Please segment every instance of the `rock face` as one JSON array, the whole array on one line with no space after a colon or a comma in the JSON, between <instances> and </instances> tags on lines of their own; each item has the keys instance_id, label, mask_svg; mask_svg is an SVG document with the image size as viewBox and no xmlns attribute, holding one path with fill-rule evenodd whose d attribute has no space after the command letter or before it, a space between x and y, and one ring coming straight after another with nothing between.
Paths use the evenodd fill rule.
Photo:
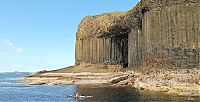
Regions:
<instances>
[{"instance_id":1,"label":"rock face","mask_svg":"<svg viewBox=\"0 0 200 102\"><path fill-rule=\"evenodd\" d=\"M101 15L85 17L81 22L78 29L76 36L76 64L78 65L82 63L99 64L119 64L125 67L152 66L155 67L160 67L166 65L170 65L178 67L187 68L199 68L200 66L200 4L200 0L175 0L171 1L167 0L142 0L132 9L127 12L122 12L106 13Z\"/></svg>"},{"instance_id":2,"label":"rock face","mask_svg":"<svg viewBox=\"0 0 200 102\"><path fill-rule=\"evenodd\" d=\"M137 16L142 16L139 14L139 10L140 2L135 8L127 12L120 12L108 13L100 15L94 16L89 16L84 18L79 26L76 36L76 64L85 63L97 64L101 63L106 64L120 64L126 66L128 66L128 34L134 26L141 26L141 18ZM133 15L133 12L138 13Z\"/></svg>"},{"instance_id":3,"label":"rock face","mask_svg":"<svg viewBox=\"0 0 200 102\"><path fill-rule=\"evenodd\" d=\"M155 8L144 14L143 27L144 31L145 43L145 50L147 55L148 55L146 60L149 60L149 58L155 57L162 60L164 59L169 61L166 63L170 63L177 66L182 67L199 67L199 63L200 43L200 37L199 33L200 31L199 26L200 28L200 21L199 23L200 17L200 3L190 3L192 4L176 5L171 5L173 6ZM177 1L179 0L176 0L173 2Z\"/></svg>"}]
</instances>

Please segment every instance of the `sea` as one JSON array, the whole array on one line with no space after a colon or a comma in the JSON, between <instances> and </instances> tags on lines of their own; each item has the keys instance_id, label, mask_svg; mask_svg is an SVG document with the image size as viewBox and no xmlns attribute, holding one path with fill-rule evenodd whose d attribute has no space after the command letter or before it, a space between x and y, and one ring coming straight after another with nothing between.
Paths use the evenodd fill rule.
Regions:
<instances>
[{"instance_id":1,"label":"sea","mask_svg":"<svg viewBox=\"0 0 200 102\"><path fill-rule=\"evenodd\" d=\"M119 88L100 86L84 86L68 85L58 86L36 85L27 85L17 79L21 77L22 77L30 73L22 72L17 72L9 73L11 72L7 73L0 73L0 102L200 102L200 98L198 97L188 97L184 96L168 95L170 94L152 92L142 91L132 88ZM77 99L73 97L69 97L77 93L78 92L83 96L91 96L93 97L88 97Z\"/></svg>"}]
</instances>

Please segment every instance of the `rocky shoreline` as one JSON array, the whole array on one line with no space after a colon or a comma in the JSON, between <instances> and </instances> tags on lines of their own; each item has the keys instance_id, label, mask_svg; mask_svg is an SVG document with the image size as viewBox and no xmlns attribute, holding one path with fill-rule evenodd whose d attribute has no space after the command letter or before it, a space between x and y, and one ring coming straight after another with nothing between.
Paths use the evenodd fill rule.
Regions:
<instances>
[{"instance_id":1,"label":"rocky shoreline","mask_svg":"<svg viewBox=\"0 0 200 102\"><path fill-rule=\"evenodd\" d=\"M141 71L135 70L121 71L113 73L109 72L105 73L84 72L74 73L64 73L42 72L32 74L28 76L23 79L26 84L35 85L44 85L42 84L51 85L92 85L103 84L108 86L117 87L131 87L136 88L142 90L154 91L163 92L167 93L172 94L187 96L200 96L200 69L185 69L159 68L147 68L143 69L139 70Z\"/></svg>"},{"instance_id":2,"label":"rocky shoreline","mask_svg":"<svg viewBox=\"0 0 200 102\"><path fill-rule=\"evenodd\" d=\"M101 84L108 83L108 79L107 76L109 76L108 73L94 73L86 72L82 72L80 73L44 73L37 76L31 77L26 77L24 78L24 82L31 85L40 85L44 84L51 85L70 85L75 84L73 85L90 84Z\"/></svg>"}]
</instances>

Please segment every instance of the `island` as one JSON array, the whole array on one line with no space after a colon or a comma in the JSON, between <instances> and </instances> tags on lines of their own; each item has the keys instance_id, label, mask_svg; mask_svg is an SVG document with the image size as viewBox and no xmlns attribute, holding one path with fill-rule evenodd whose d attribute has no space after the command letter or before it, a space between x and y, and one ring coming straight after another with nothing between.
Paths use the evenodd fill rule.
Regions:
<instances>
[{"instance_id":1,"label":"island","mask_svg":"<svg viewBox=\"0 0 200 102\"><path fill-rule=\"evenodd\" d=\"M42 71L30 74L23 79L25 83L33 85L40 85L44 84L51 85L92 85L90 84L99 85L106 85L114 87L133 87L141 90L156 91L179 95L192 96L200 96L200 0L141 0L137 5L127 12L116 12L108 13L92 16L87 16L83 18L78 28L76 35L76 53L75 60L76 58L75 66L68 67L50 71Z\"/></svg>"}]
</instances>

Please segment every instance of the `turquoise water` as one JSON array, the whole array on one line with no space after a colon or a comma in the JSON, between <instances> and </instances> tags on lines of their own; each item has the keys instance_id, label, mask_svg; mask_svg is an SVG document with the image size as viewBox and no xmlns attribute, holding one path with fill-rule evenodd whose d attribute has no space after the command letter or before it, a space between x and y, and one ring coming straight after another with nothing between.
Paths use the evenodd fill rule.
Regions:
<instances>
[{"instance_id":1,"label":"turquoise water","mask_svg":"<svg viewBox=\"0 0 200 102\"><path fill-rule=\"evenodd\" d=\"M177 96L169 95L162 93L158 93L141 91L131 88L121 88L105 87L85 86L77 86L73 85L63 86L52 86L40 85L42 86L37 85L33 86L34 85L26 85L18 81L15 79L21 77L29 73L1 73L0 76L0 102L200 102L200 98L198 97L193 97ZM82 95L89 96L93 96L92 98L76 99L72 97L66 97L66 95L73 95L77 92L78 92Z\"/></svg>"}]
</instances>

